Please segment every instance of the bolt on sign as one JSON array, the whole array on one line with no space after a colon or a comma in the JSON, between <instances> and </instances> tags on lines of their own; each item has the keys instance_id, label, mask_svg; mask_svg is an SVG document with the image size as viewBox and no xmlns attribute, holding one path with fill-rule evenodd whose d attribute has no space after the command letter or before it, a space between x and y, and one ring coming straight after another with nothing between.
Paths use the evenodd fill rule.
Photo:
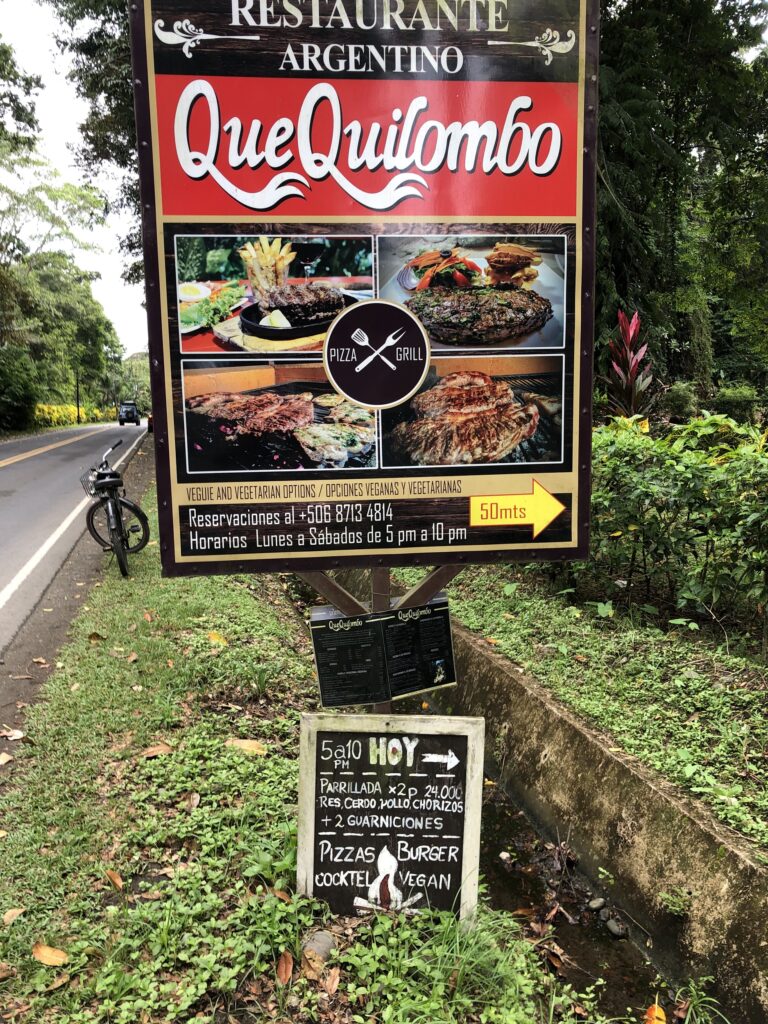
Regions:
<instances>
[{"instance_id":1,"label":"bolt on sign","mask_svg":"<svg viewBox=\"0 0 768 1024\"><path fill-rule=\"evenodd\" d=\"M480 718L458 718L358 715L302 715L301 734L298 855L298 888L301 893L327 901L334 912L349 915L375 910L421 911L431 909L452 911L465 918L477 903L480 827L483 779L484 721Z\"/></svg>"},{"instance_id":2,"label":"bolt on sign","mask_svg":"<svg viewBox=\"0 0 768 1024\"><path fill-rule=\"evenodd\" d=\"M594 258L594 205L598 38L595 0L182 0L136 0L130 7L142 188L163 565L168 574L330 568L348 564L428 564L580 557L587 553Z\"/></svg>"}]
</instances>

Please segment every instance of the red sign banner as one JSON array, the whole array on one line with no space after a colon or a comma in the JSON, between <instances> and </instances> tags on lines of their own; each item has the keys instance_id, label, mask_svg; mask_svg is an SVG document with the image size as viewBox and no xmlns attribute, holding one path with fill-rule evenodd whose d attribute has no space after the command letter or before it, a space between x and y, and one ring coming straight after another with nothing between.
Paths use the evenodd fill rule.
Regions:
<instances>
[{"instance_id":1,"label":"red sign banner","mask_svg":"<svg viewBox=\"0 0 768 1024\"><path fill-rule=\"evenodd\" d=\"M314 82L306 79L250 79L238 77L198 78L168 74L156 82L163 207L168 216L218 215L224 217L275 210L309 217L370 216L397 211L400 215L489 218L523 214L530 218L575 216L577 205L578 86L574 83L442 82L377 81L374 96L357 81Z\"/></svg>"}]
</instances>

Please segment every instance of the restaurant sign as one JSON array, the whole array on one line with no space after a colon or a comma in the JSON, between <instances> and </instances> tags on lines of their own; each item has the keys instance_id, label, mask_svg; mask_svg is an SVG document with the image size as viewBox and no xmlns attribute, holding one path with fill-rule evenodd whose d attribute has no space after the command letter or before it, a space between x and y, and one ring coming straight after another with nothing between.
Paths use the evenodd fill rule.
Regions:
<instances>
[{"instance_id":1,"label":"restaurant sign","mask_svg":"<svg viewBox=\"0 0 768 1024\"><path fill-rule=\"evenodd\" d=\"M440 563L583 556L588 531L593 304L597 30L597 0L169 0L137 0L130 8L140 161L163 566L168 574Z\"/></svg>"}]
</instances>

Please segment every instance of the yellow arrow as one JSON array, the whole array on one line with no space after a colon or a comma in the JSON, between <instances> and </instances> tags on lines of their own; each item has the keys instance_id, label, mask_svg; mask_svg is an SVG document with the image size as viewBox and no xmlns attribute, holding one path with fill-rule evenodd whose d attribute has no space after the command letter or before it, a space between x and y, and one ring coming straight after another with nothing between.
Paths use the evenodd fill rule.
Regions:
<instances>
[{"instance_id":1,"label":"yellow arrow","mask_svg":"<svg viewBox=\"0 0 768 1024\"><path fill-rule=\"evenodd\" d=\"M470 501L470 527L511 526L532 525L534 539L554 521L566 508L562 503L534 479L531 493L490 496L471 496Z\"/></svg>"}]
</instances>

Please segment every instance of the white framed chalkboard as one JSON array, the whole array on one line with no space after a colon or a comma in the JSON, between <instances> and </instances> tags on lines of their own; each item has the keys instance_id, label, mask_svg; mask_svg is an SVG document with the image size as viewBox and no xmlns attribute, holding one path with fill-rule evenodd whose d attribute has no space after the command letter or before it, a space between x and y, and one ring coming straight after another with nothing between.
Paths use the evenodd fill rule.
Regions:
<instances>
[{"instance_id":1,"label":"white framed chalkboard","mask_svg":"<svg viewBox=\"0 0 768 1024\"><path fill-rule=\"evenodd\" d=\"M452 911L463 919L472 914L477 902L484 746L483 718L309 714L302 716L300 762L298 868L298 892L325 900L336 913L345 914L381 910L416 912L430 908Z\"/></svg>"}]
</instances>

